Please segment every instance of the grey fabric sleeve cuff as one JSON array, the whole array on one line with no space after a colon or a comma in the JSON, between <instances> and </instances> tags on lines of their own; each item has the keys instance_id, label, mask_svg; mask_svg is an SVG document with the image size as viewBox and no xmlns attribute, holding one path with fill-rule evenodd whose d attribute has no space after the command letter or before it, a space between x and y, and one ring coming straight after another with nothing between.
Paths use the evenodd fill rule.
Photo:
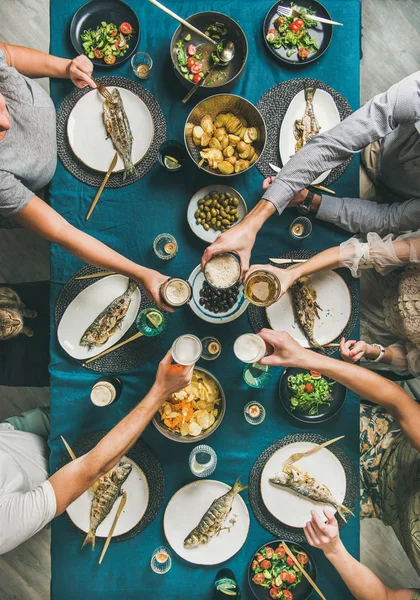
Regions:
<instances>
[{"instance_id":1,"label":"grey fabric sleeve cuff","mask_svg":"<svg viewBox=\"0 0 420 600\"><path fill-rule=\"evenodd\" d=\"M324 221L335 223L339 220L339 216L344 204L344 199L325 195L321 195L321 202L319 208L317 212L316 217Z\"/></svg>"},{"instance_id":2,"label":"grey fabric sleeve cuff","mask_svg":"<svg viewBox=\"0 0 420 600\"><path fill-rule=\"evenodd\" d=\"M262 199L269 201L274 205L279 215L284 211L294 194L290 187L280 179L276 178L269 187L263 194Z\"/></svg>"}]
</instances>

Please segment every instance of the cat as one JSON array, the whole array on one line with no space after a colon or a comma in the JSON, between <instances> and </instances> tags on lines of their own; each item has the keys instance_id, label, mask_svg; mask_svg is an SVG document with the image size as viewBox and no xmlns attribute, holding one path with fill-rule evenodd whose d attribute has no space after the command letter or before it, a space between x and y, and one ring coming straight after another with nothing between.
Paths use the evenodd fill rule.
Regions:
<instances>
[{"instance_id":1,"label":"cat","mask_svg":"<svg viewBox=\"0 0 420 600\"><path fill-rule=\"evenodd\" d=\"M0 341L11 339L22 333L29 337L33 337L33 330L24 324L24 317L34 318L38 315L36 311L27 309L25 305L21 300L17 293L11 289L6 287L0 287Z\"/></svg>"}]
</instances>

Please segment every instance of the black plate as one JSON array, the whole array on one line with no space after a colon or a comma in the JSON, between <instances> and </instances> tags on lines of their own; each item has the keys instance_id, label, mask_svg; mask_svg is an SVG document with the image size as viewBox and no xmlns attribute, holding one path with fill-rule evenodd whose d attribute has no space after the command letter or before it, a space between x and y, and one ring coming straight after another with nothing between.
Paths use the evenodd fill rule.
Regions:
<instances>
[{"instance_id":1,"label":"black plate","mask_svg":"<svg viewBox=\"0 0 420 600\"><path fill-rule=\"evenodd\" d=\"M206 27L217 22L223 23L228 29L228 33L226 37L234 42L235 46L235 55L228 67L222 69L228 73L226 80L214 85L208 86L204 84L197 89L197 94L203 96L208 96L216 93L230 91L240 79L244 71L248 55L248 44L245 34L242 29L236 21L230 17L222 13L211 11L207 11L194 14L185 19L201 31L205 31ZM205 39L188 29L184 25L180 25L174 33L170 43L170 51L172 64L177 78L185 88L190 89L194 84L190 81L186 79L180 71L177 58L176 45L178 41L182 40L186 46L191 43L197 47L203 44L208 45ZM184 41L185 35L191 35L191 40L187 42Z\"/></svg>"},{"instance_id":2,"label":"black plate","mask_svg":"<svg viewBox=\"0 0 420 600\"><path fill-rule=\"evenodd\" d=\"M281 544L283 540L272 540L267 543L262 545L253 555L250 561L248 569L248 579L249 585L255 597L259 600L270 600L269 589L265 588L254 583L252 580L254 574L251 567L255 555L261 551L264 547L268 546L274 549ZM293 600L307 600L310 596L313 590L311 585L303 575L301 582L290 590L293 595ZM287 540L284 540L292 551L292 547L304 552L308 555L309 560L305 569L311 578L316 582L317 570L314 559L305 547L295 542Z\"/></svg>"},{"instance_id":3,"label":"black plate","mask_svg":"<svg viewBox=\"0 0 420 600\"><path fill-rule=\"evenodd\" d=\"M140 40L140 23L135 13L132 8L120 0L93 0L80 7L74 15L70 27L70 35L71 41L75 49L78 54L85 54L80 37L84 30L93 29L99 26L102 21L109 23L113 23L119 28L122 22L127 22L131 24L134 30L132 36L128 42L129 48L123 57L117 57L115 63L111 65L107 65L103 59L91 59L93 64L99 67L112 68L119 65L130 58L135 52Z\"/></svg>"},{"instance_id":4,"label":"black plate","mask_svg":"<svg viewBox=\"0 0 420 600\"><path fill-rule=\"evenodd\" d=\"M276 2L269 10L264 20L263 27L263 36L267 47L276 58L283 63L292 66L303 66L311 63L319 59L325 52L328 48L331 42L333 30L333 26L329 24L318 23L316 27L309 30L311 36L316 39L319 50L312 53L305 59L299 58L297 52L290 57L286 57L286 48L275 49L266 39L266 35L269 29L273 28L273 23L277 16L277 6L282 5L289 6L289 3ZM316 0L300 0L298 4L299 8L308 8L314 11L317 16L331 20L331 17L325 7Z\"/></svg>"},{"instance_id":5,"label":"black plate","mask_svg":"<svg viewBox=\"0 0 420 600\"><path fill-rule=\"evenodd\" d=\"M309 373L306 369L294 367L289 367L284 370L279 382L279 394L281 402L286 411L294 418L301 422L312 424L316 424L327 421L336 415L340 411L344 404L346 396L346 389L342 384L335 382L331 392L334 399L331 403L320 406L318 415L309 415L304 412L298 407L292 412L290 405L290 391L288 385L288 377L301 373ZM329 377L324 378L329 382L333 381Z\"/></svg>"}]
</instances>

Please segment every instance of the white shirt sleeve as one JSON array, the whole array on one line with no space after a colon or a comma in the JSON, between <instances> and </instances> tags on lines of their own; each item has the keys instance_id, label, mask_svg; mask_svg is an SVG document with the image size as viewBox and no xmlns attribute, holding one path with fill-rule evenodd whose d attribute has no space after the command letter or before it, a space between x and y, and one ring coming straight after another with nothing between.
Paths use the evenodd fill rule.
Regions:
<instances>
[{"instance_id":1,"label":"white shirt sleeve","mask_svg":"<svg viewBox=\"0 0 420 600\"><path fill-rule=\"evenodd\" d=\"M53 488L49 481L45 481L41 485L30 491L25 493L16 492L3 496L0 500L0 555L5 553L13 549L37 533L48 523L54 518L56 511L56 500Z\"/></svg>"}]
</instances>

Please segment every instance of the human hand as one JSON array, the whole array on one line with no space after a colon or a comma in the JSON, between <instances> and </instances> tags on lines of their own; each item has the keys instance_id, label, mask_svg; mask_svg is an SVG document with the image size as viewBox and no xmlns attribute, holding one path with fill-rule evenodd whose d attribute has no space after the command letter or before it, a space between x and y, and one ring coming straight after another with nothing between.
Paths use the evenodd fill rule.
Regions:
<instances>
[{"instance_id":1,"label":"human hand","mask_svg":"<svg viewBox=\"0 0 420 600\"><path fill-rule=\"evenodd\" d=\"M206 262L214 255L226 252L235 252L239 257L241 262L242 276L248 271L251 253L256 237L256 231L252 224L252 219L245 218L242 222L236 225L230 229L222 233L211 245L206 248L201 261L201 266L203 270Z\"/></svg>"},{"instance_id":2,"label":"human hand","mask_svg":"<svg viewBox=\"0 0 420 600\"><path fill-rule=\"evenodd\" d=\"M304 362L305 358L309 351L305 349L285 331L280 332L264 328L258 334L266 343L268 346L273 348L274 352L271 354L262 358L259 363L263 365L282 366L300 366Z\"/></svg>"},{"instance_id":3,"label":"human hand","mask_svg":"<svg viewBox=\"0 0 420 600\"><path fill-rule=\"evenodd\" d=\"M173 366L172 361L172 352L170 349L160 363L157 371L155 383L153 387L162 398L163 401L173 393L180 391L190 383L193 373L194 365L183 366L178 364Z\"/></svg>"},{"instance_id":4,"label":"human hand","mask_svg":"<svg viewBox=\"0 0 420 600\"><path fill-rule=\"evenodd\" d=\"M274 180L275 180L276 176L272 176L265 178L262 185L263 191L266 191Z\"/></svg>"},{"instance_id":5,"label":"human hand","mask_svg":"<svg viewBox=\"0 0 420 600\"><path fill-rule=\"evenodd\" d=\"M262 270L269 271L276 275L279 280L281 284L281 288L280 297L284 295L291 286L295 283L296 279L292 269L283 269L275 267L269 264L264 265L252 265L249 269L244 280L244 284L249 276L254 272L258 270Z\"/></svg>"},{"instance_id":6,"label":"human hand","mask_svg":"<svg viewBox=\"0 0 420 600\"><path fill-rule=\"evenodd\" d=\"M160 292L160 288L162 284L170 278L152 269L143 269L141 277L138 278L144 289L148 298L152 300L161 308L169 312L174 312L174 308L166 304L162 299Z\"/></svg>"},{"instance_id":7,"label":"human hand","mask_svg":"<svg viewBox=\"0 0 420 600\"><path fill-rule=\"evenodd\" d=\"M326 524L316 511L312 510L311 513L312 517L311 521L305 524L304 531L307 541L310 546L315 547L322 550L326 556L333 554L341 547L342 543L340 539L338 524L334 514L329 510L324 509L324 514L327 520Z\"/></svg>"},{"instance_id":8,"label":"human hand","mask_svg":"<svg viewBox=\"0 0 420 600\"><path fill-rule=\"evenodd\" d=\"M341 356L345 362L354 363L358 362L361 358L365 355L368 348L368 344L363 341L350 340L346 341L344 337L340 340L340 350Z\"/></svg>"},{"instance_id":9,"label":"human hand","mask_svg":"<svg viewBox=\"0 0 420 600\"><path fill-rule=\"evenodd\" d=\"M92 89L97 87L93 80L91 76L93 72L93 63L84 55L79 55L70 62L67 67L67 72L68 76L72 81L76 87L81 88L86 87L88 84Z\"/></svg>"}]
</instances>

